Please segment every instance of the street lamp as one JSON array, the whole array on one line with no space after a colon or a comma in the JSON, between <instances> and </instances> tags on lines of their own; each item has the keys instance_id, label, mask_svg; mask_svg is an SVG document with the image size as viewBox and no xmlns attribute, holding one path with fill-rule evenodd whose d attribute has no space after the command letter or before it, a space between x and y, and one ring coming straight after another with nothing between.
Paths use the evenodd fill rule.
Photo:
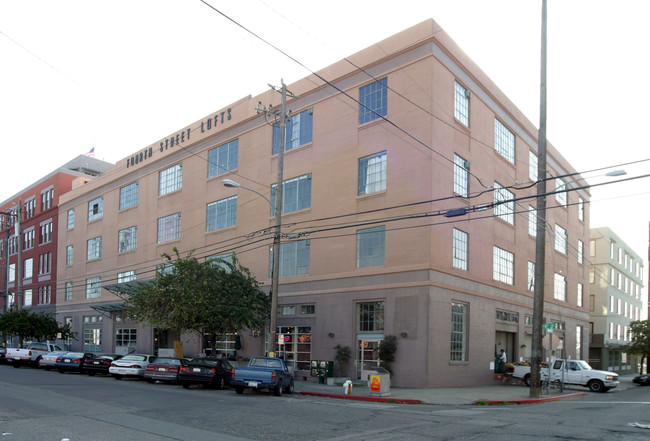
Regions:
<instances>
[{"instance_id":1,"label":"street lamp","mask_svg":"<svg viewBox=\"0 0 650 441\"><path fill-rule=\"evenodd\" d=\"M232 188L242 188L257 194L263 198L268 202L275 217L275 229L273 239L273 264L271 278L272 276L271 297L271 311L269 335L269 356L275 356L275 350L277 346L277 311L278 305L279 283L280 240L281 236L281 207L278 206L278 198L276 194L276 206L274 207L270 199L257 191L242 185L230 179L222 180L224 186Z\"/></svg>"}]
</instances>

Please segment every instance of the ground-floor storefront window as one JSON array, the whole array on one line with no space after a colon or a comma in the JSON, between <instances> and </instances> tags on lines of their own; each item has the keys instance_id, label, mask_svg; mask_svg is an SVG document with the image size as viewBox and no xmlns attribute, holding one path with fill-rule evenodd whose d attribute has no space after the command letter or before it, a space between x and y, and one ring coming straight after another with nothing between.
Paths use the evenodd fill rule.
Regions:
<instances>
[{"instance_id":1,"label":"ground-floor storefront window","mask_svg":"<svg viewBox=\"0 0 650 441\"><path fill-rule=\"evenodd\" d=\"M116 335L115 342L116 352L120 354L125 354L136 351L137 329L124 328L122 329L116 329Z\"/></svg>"},{"instance_id":2,"label":"ground-floor storefront window","mask_svg":"<svg viewBox=\"0 0 650 441\"><path fill-rule=\"evenodd\" d=\"M292 363L296 370L309 370L311 358L311 327L287 326L277 326L278 344L278 356L289 362L289 367Z\"/></svg>"}]
</instances>

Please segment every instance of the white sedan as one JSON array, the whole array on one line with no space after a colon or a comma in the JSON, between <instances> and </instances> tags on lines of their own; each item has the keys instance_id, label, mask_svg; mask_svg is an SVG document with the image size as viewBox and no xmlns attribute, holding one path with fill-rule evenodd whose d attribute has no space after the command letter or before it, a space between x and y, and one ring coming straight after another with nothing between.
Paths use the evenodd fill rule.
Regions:
<instances>
[{"instance_id":1,"label":"white sedan","mask_svg":"<svg viewBox=\"0 0 650 441\"><path fill-rule=\"evenodd\" d=\"M68 351L53 351L55 352L50 352L40 357L38 362L38 366L47 370L53 369L57 358L62 356L68 353Z\"/></svg>"},{"instance_id":2,"label":"white sedan","mask_svg":"<svg viewBox=\"0 0 650 441\"><path fill-rule=\"evenodd\" d=\"M156 356L148 354L130 354L112 362L109 368L109 372L115 379L120 380L125 377L137 377L144 380L144 375L147 365L155 360Z\"/></svg>"}]
</instances>

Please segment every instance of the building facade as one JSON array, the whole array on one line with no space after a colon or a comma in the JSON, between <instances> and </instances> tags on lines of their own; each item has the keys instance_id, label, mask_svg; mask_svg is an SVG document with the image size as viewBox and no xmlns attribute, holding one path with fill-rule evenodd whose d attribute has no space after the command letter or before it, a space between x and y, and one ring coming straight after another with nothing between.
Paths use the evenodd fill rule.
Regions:
<instances>
[{"instance_id":1,"label":"building facade","mask_svg":"<svg viewBox=\"0 0 650 441\"><path fill-rule=\"evenodd\" d=\"M591 228L590 253L590 295L589 299L590 319L590 342L589 363L595 368L624 373L638 372L639 357L625 353L625 346L630 343L629 322L643 320L643 301L642 296L644 268L642 258L637 254L608 227Z\"/></svg>"},{"instance_id":2,"label":"building facade","mask_svg":"<svg viewBox=\"0 0 650 441\"><path fill-rule=\"evenodd\" d=\"M0 204L0 212L11 214L1 216L1 229L3 237L1 242L0 265L4 270L0 276L0 282L7 295L2 297L2 310L15 306L30 308L35 312L54 313L56 301L56 281L58 233L58 201L60 196L73 188L100 175L114 165L82 154L76 158L55 170Z\"/></svg>"},{"instance_id":3,"label":"building facade","mask_svg":"<svg viewBox=\"0 0 650 441\"><path fill-rule=\"evenodd\" d=\"M278 306L279 353L294 364L298 376L309 377L309 360L333 360L337 344L353 349L348 370L339 374L363 379L378 361L378 346L387 334L399 337L392 384L403 387L485 384L494 378L490 364L503 348L511 361L530 358L535 254L537 155L537 130L433 20L428 20L287 87L290 91L283 170L283 197ZM205 352L200 335L172 335L167 330L146 328L123 311L114 285L125 286L154 277L163 253L190 253L201 259L234 254L269 291L274 221L272 210L278 174L280 127L277 112L258 112L261 107L280 109L281 95L274 90L239 100L118 162L109 173L61 197L59 254L72 247L73 260L59 260L57 319L70 322L80 338L72 347L121 352L166 352L179 340L187 357ZM587 343L588 310L583 301L588 273L581 254L589 235L588 193L584 189L573 191L580 177L571 165L549 143L546 275L546 321L557 323L557 335L569 355L580 359ZM266 351L265 337L242 332L240 356L258 355ZM236 336L226 335L220 344L220 351L230 352ZM223 179L230 179L245 187L224 187ZM75 225L64 226L71 216Z\"/></svg>"}]
</instances>

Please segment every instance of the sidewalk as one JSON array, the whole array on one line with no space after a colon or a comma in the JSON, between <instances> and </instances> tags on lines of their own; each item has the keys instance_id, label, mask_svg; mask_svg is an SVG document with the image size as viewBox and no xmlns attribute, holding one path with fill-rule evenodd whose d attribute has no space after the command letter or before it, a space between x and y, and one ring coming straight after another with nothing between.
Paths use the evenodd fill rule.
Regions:
<instances>
[{"instance_id":1,"label":"sidewalk","mask_svg":"<svg viewBox=\"0 0 650 441\"><path fill-rule=\"evenodd\" d=\"M587 388L577 387L565 388L563 393L551 389L548 395L544 394L539 399L531 399L529 395L529 389L526 385L512 384L499 384L484 386L444 388L415 389L407 388L390 388L390 395L385 397L371 396L368 385L361 382L355 382L351 395L345 395L343 386L322 384L310 381L296 381L295 386L295 391L300 394L333 398L377 402L412 404L457 405L490 404L533 404L575 398L591 393ZM623 375L619 377L620 383L616 388L607 393L616 393L637 385L631 382L634 375Z\"/></svg>"}]
</instances>

